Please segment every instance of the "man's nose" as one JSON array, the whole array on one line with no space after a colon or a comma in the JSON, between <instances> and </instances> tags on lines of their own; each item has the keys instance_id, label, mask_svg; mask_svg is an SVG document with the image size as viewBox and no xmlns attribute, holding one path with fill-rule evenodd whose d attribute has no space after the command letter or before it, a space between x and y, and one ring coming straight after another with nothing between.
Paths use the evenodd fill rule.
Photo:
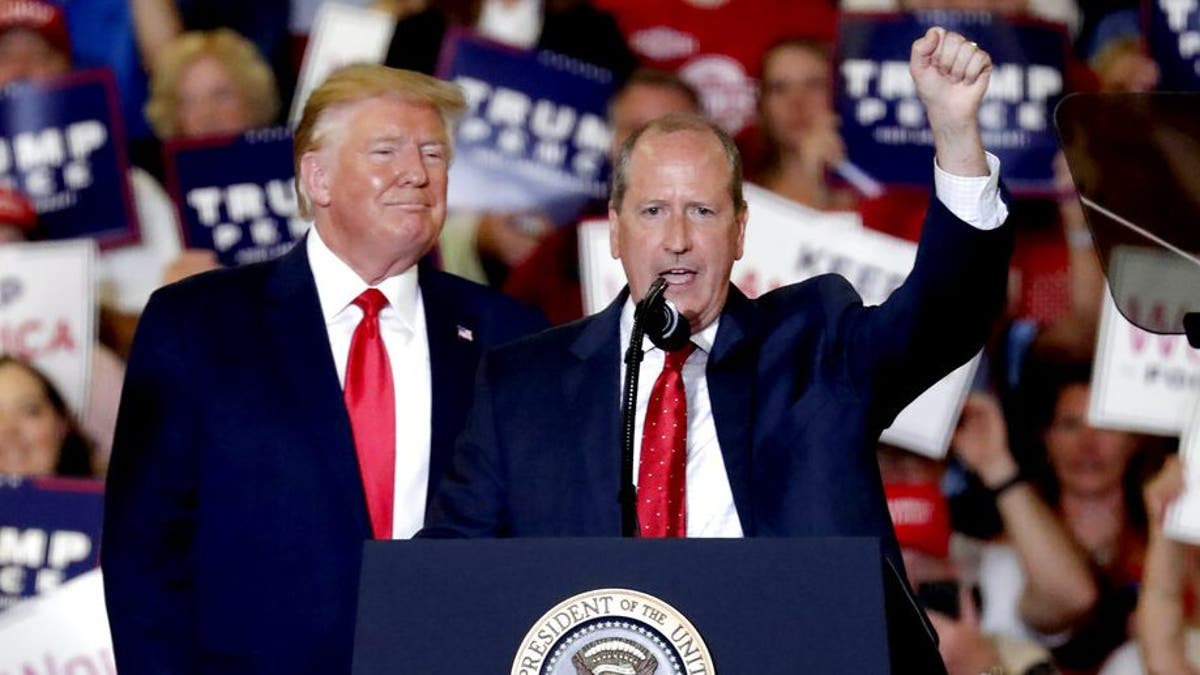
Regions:
<instances>
[{"instance_id":1,"label":"man's nose","mask_svg":"<svg viewBox=\"0 0 1200 675\"><path fill-rule=\"evenodd\" d=\"M397 163L396 172L397 181L403 185L420 186L428 183L428 173L424 164L420 149L415 146L410 146L401 151Z\"/></svg>"},{"instance_id":2,"label":"man's nose","mask_svg":"<svg viewBox=\"0 0 1200 675\"><path fill-rule=\"evenodd\" d=\"M691 249L692 228L685 211L681 210L673 214L667 224L663 239L663 248L673 253L683 253Z\"/></svg>"}]
</instances>

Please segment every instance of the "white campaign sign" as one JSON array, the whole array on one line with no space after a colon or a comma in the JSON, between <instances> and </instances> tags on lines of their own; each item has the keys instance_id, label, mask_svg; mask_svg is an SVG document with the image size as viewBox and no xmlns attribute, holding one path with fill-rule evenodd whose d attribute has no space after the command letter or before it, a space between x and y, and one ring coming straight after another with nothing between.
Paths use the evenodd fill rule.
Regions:
<instances>
[{"instance_id":1,"label":"white campaign sign","mask_svg":"<svg viewBox=\"0 0 1200 675\"><path fill-rule=\"evenodd\" d=\"M1094 426L1171 436L1180 435L1191 419L1193 403L1200 388L1200 351L1190 348L1184 335L1160 335L1147 332L1133 325L1119 311L1110 294L1106 292L1104 296L1087 419Z\"/></svg>"},{"instance_id":2,"label":"white campaign sign","mask_svg":"<svg viewBox=\"0 0 1200 675\"><path fill-rule=\"evenodd\" d=\"M313 26L310 39L304 55L289 120L289 127L293 129L298 123L309 95L336 68L354 63L383 63L396 25L396 19L388 13L334 2L325 2L321 6Z\"/></svg>"},{"instance_id":3,"label":"white campaign sign","mask_svg":"<svg viewBox=\"0 0 1200 675\"><path fill-rule=\"evenodd\" d=\"M78 577L51 592L15 605L0 615L0 674L50 674L67 673L112 674L116 672L107 618L100 570L94 570Z\"/></svg>"},{"instance_id":4,"label":"white campaign sign","mask_svg":"<svg viewBox=\"0 0 1200 675\"><path fill-rule=\"evenodd\" d=\"M12 354L32 362L53 381L74 413L79 416L86 406L93 350L96 338L95 243L85 239L0 245L0 354Z\"/></svg>"},{"instance_id":5,"label":"white campaign sign","mask_svg":"<svg viewBox=\"0 0 1200 675\"><path fill-rule=\"evenodd\" d=\"M1190 417L1185 426L1180 443L1180 454L1185 474L1185 489L1168 508L1164 523L1164 532L1171 538L1200 546L1200 397L1196 397L1192 407Z\"/></svg>"},{"instance_id":6,"label":"white campaign sign","mask_svg":"<svg viewBox=\"0 0 1200 675\"><path fill-rule=\"evenodd\" d=\"M733 267L732 280L748 296L755 297L780 286L832 271L849 279L868 305L882 303L910 272L915 259L915 244L863 228L857 213L822 213L779 197L753 185L745 185L745 195L750 211L743 258ZM943 457L978 364L978 355L934 385L905 408L881 437L884 441L930 457ZM592 314L607 305L627 283L622 268L610 255L607 220L583 222L579 234L584 311Z\"/></svg>"}]
</instances>

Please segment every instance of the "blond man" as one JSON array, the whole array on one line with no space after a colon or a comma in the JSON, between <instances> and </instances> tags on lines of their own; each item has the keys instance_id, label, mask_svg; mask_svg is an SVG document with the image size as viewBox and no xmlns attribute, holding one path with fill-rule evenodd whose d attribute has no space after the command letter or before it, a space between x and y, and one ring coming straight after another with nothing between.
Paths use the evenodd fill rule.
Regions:
<instances>
[{"instance_id":1,"label":"blond man","mask_svg":"<svg viewBox=\"0 0 1200 675\"><path fill-rule=\"evenodd\" d=\"M200 275L156 292L143 316L129 365L110 470L102 561L117 664L121 673L239 672L344 673L350 669L358 575L364 540L408 537L422 526L426 508L470 405L474 370L482 349L541 326L539 316L483 288L421 264L436 240L445 215L447 172L452 157L451 124L464 105L456 87L418 74L375 66L352 66L336 72L312 94L296 132L296 176L303 208L315 223L307 238L274 262Z\"/></svg>"}]
</instances>

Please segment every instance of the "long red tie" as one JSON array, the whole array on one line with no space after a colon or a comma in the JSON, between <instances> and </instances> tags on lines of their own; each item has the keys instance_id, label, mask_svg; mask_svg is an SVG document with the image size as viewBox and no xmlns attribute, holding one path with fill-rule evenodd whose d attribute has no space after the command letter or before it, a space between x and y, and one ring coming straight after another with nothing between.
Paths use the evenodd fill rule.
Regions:
<instances>
[{"instance_id":1,"label":"long red tie","mask_svg":"<svg viewBox=\"0 0 1200 675\"><path fill-rule=\"evenodd\" d=\"M682 349L666 354L664 366L653 387L644 422L638 479L637 506L640 529L642 537L682 537L686 535L687 398L681 370L684 363L695 348L695 344L689 343Z\"/></svg>"},{"instance_id":2,"label":"long red tie","mask_svg":"<svg viewBox=\"0 0 1200 675\"><path fill-rule=\"evenodd\" d=\"M395 447L395 406L392 373L386 348L381 336L378 316L381 309L389 303L378 289L367 289L353 301L365 314L355 329L351 342L345 378L344 395L353 433L374 539L390 539L392 535Z\"/></svg>"}]
</instances>

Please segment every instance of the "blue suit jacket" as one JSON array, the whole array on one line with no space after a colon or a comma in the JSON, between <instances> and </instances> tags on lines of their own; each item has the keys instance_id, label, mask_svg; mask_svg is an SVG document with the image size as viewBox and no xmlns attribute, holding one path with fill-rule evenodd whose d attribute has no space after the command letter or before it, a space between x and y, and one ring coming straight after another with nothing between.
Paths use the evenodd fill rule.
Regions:
<instances>
[{"instance_id":1,"label":"blue suit jacket","mask_svg":"<svg viewBox=\"0 0 1200 675\"><path fill-rule=\"evenodd\" d=\"M866 535L882 537L890 559L902 570L875 458L878 435L914 397L979 350L1004 299L1012 228L982 232L957 219L935 198L929 210L915 267L905 283L882 306L866 308L845 278L829 274L780 289L752 301L731 286L706 371L716 430L737 511L746 536L809 536ZM482 363L473 410L451 470L434 501L423 536L620 536L619 324L624 294L600 314L489 352Z\"/></svg>"},{"instance_id":2,"label":"blue suit jacket","mask_svg":"<svg viewBox=\"0 0 1200 675\"><path fill-rule=\"evenodd\" d=\"M145 673L346 673L350 666L362 544L371 534L349 423L304 243L276 261L203 275L157 291L142 316L126 376L108 483L102 558L107 602L118 666L122 675ZM474 373L481 350L544 326L541 316L481 286L423 267L419 279L427 321L432 389L430 495L441 477L470 405Z\"/></svg>"}]
</instances>

